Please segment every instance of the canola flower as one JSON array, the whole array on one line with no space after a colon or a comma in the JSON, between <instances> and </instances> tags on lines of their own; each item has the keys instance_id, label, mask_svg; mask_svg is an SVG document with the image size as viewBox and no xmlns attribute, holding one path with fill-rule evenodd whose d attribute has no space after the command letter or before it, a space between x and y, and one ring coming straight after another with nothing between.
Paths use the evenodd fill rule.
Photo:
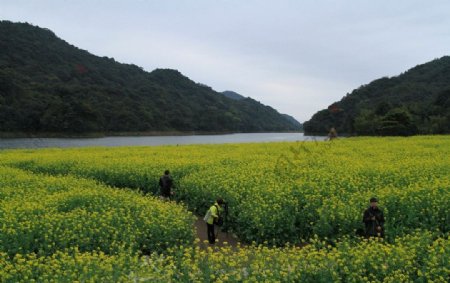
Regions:
<instances>
[{"instance_id":1,"label":"canola flower","mask_svg":"<svg viewBox=\"0 0 450 283\"><path fill-rule=\"evenodd\" d=\"M32 174L16 169L0 167L0 221L1 225L0 242L0 251L10 255L34 253L40 256L51 255L58 251L70 248L76 248L82 252L100 251L107 254L114 254L124 249L136 252L148 252L161 251L176 244L188 244L194 241L193 217L184 207L171 203L164 203L154 198L142 196L134 192L109 188L89 180L76 179L71 177L52 177Z\"/></svg>"},{"instance_id":2,"label":"canola flower","mask_svg":"<svg viewBox=\"0 0 450 283\"><path fill-rule=\"evenodd\" d=\"M228 246L217 248L202 249L198 247L174 246L163 253L153 253L148 256L140 257L124 251L114 255L108 255L101 252L93 252L83 253L77 250L58 251L51 256L39 257L34 254L23 255L19 254L11 258L0 251L0 282L71 282L75 281L86 282L258 282L443 282L447 282L450 275L449 265L450 253L450 236L435 238L432 232L417 231L407 236L398 238L391 244L379 240L357 241L350 239L343 239L332 246L319 239L312 240L312 244L302 248L295 247L273 248L262 245L255 245L235 248Z\"/></svg>"},{"instance_id":3,"label":"canola flower","mask_svg":"<svg viewBox=\"0 0 450 283\"><path fill-rule=\"evenodd\" d=\"M153 255L148 258L142 259L143 267L135 275L140 278L145 278L150 282L304 282L443 282L447 282L450 275L449 265L450 253L450 237L435 239L431 232L417 231L410 235L398 238L391 244L379 240L357 241L349 239L342 239L332 247L323 241L317 239L312 241L311 245L301 248L296 247L270 248L264 245L258 245L235 248L228 246L212 249L202 250L198 248L175 247L171 249L164 255Z\"/></svg>"},{"instance_id":4,"label":"canola flower","mask_svg":"<svg viewBox=\"0 0 450 283\"><path fill-rule=\"evenodd\" d=\"M0 150L0 282L287 282L448 282L450 277L450 205L450 138L446 136L403 138L352 138L329 143L288 143L176 146L156 147L13 150ZM157 181L164 169L171 169L177 184L177 198L191 210L203 214L214 198L220 195L230 204L229 227L244 240L256 243L249 246L200 249L193 242L192 217L184 205L162 202L149 195L144 196L130 189L153 193L158 191ZM361 240L353 237L356 229L361 228L361 214L371 196L377 196L386 216L387 239L383 240ZM307 240L310 244L301 248L292 245Z\"/></svg>"},{"instance_id":5,"label":"canola flower","mask_svg":"<svg viewBox=\"0 0 450 283\"><path fill-rule=\"evenodd\" d=\"M24 255L18 254L11 258L4 253L0 252L0 282L93 282L133 282L131 273L136 266L139 266L139 258L128 253L120 253L113 255L107 255L101 252L87 252L83 253L75 249L68 251L57 251L51 256L40 257L33 253Z\"/></svg>"},{"instance_id":6,"label":"canola flower","mask_svg":"<svg viewBox=\"0 0 450 283\"><path fill-rule=\"evenodd\" d=\"M386 234L389 240L418 229L438 229L444 233L450 231L450 136L427 136L406 138L352 138L329 142L315 142L172 146L150 147L90 148L72 149L14 150L2 151L1 164L53 175L66 174L93 179L112 186L133 188L152 193L158 192L158 180L164 169L170 169L177 183L176 198L186 204L190 210L202 215L218 195L229 201L230 212L228 225L243 241L281 245L301 242L313 236L336 238L346 235L354 235L356 230L362 229L361 215L370 197L377 196L386 216Z\"/></svg>"}]
</instances>

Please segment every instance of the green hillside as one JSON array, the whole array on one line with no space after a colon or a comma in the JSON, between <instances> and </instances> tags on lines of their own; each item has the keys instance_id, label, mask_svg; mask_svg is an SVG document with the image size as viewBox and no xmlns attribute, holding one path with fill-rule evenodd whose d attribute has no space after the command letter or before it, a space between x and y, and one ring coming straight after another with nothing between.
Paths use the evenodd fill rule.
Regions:
<instances>
[{"instance_id":1,"label":"green hillside","mask_svg":"<svg viewBox=\"0 0 450 283\"><path fill-rule=\"evenodd\" d=\"M396 77L379 79L352 91L339 101L332 104L326 109L319 111L308 121L304 123L304 129L306 134L326 134L331 127L335 127L339 133L366 135L402 135L425 134L450 134L450 57L446 56L424 64L419 65Z\"/></svg>"},{"instance_id":2,"label":"green hillside","mask_svg":"<svg viewBox=\"0 0 450 283\"><path fill-rule=\"evenodd\" d=\"M235 100L240 100L245 99L245 97L235 92L231 91L223 91L222 94L229 98L231 98Z\"/></svg>"},{"instance_id":3,"label":"green hillside","mask_svg":"<svg viewBox=\"0 0 450 283\"><path fill-rule=\"evenodd\" d=\"M88 52L73 46L56 36L52 31L23 23L14 23L7 21L0 21L0 133L56 133L69 134L131 132L195 131L202 132L240 132L291 131L299 129L275 110L250 98L235 100L226 97L207 86L194 82L177 71L168 69L157 69L149 73L138 66L118 63L112 58L94 56Z\"/></svg>"}]
</instances>

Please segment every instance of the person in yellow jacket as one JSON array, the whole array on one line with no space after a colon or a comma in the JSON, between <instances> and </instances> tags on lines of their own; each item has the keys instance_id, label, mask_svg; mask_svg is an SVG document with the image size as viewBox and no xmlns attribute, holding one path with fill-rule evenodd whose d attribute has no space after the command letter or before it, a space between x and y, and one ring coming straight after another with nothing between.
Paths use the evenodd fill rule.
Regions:
<instances>
[{"instance_id":1,"label":"person in yellow jacket","mask_svg":"<svg viewBox=\"0 0 450 283\"><path fill-rule=\"evenodd\" d=\"M210 244L215 244L216 238L214 227L215 224L221 225L220 221L221 215L223 211L223 207L224 203L223 199L219 198L214 205L211 206L205 217L205 220L207 224L207 228L208 240Z\"/></svg>"}]
</instances>

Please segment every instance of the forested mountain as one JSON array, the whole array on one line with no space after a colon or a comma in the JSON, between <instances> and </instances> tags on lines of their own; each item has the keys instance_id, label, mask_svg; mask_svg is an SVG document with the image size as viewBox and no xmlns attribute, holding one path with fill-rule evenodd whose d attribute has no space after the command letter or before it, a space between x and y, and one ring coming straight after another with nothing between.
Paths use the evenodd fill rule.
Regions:
<instances>
[{"instance_id":1,"label":"forested mountain","mask_svg":"<svg viewBox=\"0 0 450 283\"><path fill-rule=\"evenodd\" d=\"M231 91L223 91L222 94L229 98L237 100L241 100L246 98L245 97L235 92Z\"/></svg>"},{"instance_id":2,"label":"forested mountain","mask_svg":"<svg viewBox=\"0 0 450 283\"><path fill-rule=\"evenodd\" d=\"M295 126L301 128L299 129L303 130L303 128L302 124L295 119L295 118L287 114L282 114L287 120Z\"/></svg>"},{"instance_id":3,"label":"forested mountain","mask_svg":"<svg viewBox=\"0 0 450 283\"><path fill-rule=\"evenodd\" d=\"M332 104L326 109L319 111L308 121L304 123L304 129L306 134L326 134L331 127L335 127L339 133L366 135L402 135L425 134L450 134L450 57L446 56L424 64L419 65L396 77L379 79L352 91L339 101Z\"/></svg>"},{"instance_id":4,"label":"forested mountain","mask_svg":"<svg viewBox=\"0 0 450 283\"><path fill-rule=\"evenodd\" d=\"M223 91L222 94L229 98L236 100L240 100L249 99L251 100L251 98L247 98L240 94L232 91ZM299 122L293 117L287 114L281 114L289 123L297 129L302 130L303 128L301 123Z\"/></svg>"},{"instance_id":5,"label":"forested mountain","mask_svg":"<svg viewBox=\"0 0 450 283\"><path fill-rule=\"evenodd\" d=\"M7 21L0 21L0 132L43 133L92 133L171 131L228 132L288 131L299 129L274 109L249 98L238 100L231 99L202 84L196 83L175 70L165 69L157 69L149 73L134 65L117 63L113 58L95 56L71 45L56 36L52 31L23 23L14 23Z\"/></svg>"}]
</instances>

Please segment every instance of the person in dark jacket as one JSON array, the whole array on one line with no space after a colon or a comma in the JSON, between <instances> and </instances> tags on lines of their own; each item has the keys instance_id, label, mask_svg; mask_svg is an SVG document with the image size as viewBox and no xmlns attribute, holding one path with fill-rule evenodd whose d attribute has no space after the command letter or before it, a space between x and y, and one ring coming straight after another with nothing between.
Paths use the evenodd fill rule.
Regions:
<instances>
[{"instance_id":1,"label":"person in dark jacket","mask_svg":"<svg viewBox=\"0 0 450 283\"><path fill-rule=\"evenodd\" d=\"M170 171L168 170L167 169L164 173L164 175L160 177L159 183L160 189L161 198L168 200L170 199L173 194L172 188L173 186L173 180L170 174Z\"/></svg>"},{"instance_id":2,"label":"person in dark jacket","mask_svg":"<svg viewBox=\"0 0 450 283\"><path fill-rule=\"evenodd\" d=\"M370 206L364 212L363 217L363 221L365 224L365 235L367 238L372 237L384 237L384 225L385 219L382 210L378 208L378 200L375 198L370 198Z\"/></svg>"}]
</instances>

